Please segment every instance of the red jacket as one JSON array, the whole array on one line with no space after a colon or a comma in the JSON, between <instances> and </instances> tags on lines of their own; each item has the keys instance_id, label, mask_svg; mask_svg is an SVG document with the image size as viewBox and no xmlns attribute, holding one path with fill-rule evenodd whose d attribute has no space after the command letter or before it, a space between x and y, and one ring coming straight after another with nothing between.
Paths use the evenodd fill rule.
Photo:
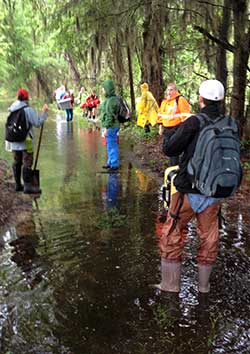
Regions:
<instances>
[{"instance_id":1,"label":"red jacket","mask_svg":"<svg viewBox=\"0 0 250 354\"><path fill-rule=\"evenodd\" d=\"M81 103L80 108L96 108L97 106L100 102L99 97L95 95L96 96L91 95L87 97L86 101L82 104Z\"/></svg>"}]
</instances>

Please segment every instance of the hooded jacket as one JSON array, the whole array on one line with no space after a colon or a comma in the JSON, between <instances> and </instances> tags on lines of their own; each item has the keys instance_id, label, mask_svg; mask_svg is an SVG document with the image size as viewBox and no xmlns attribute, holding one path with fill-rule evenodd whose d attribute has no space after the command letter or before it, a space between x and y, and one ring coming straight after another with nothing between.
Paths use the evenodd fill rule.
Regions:
<instances>
[{"instance_id":1,"label":"hooded jacket","mask_svg":"<svg viewBox=\"0 0 250 354\"><path fill-rule=\"evenodd\" d=\"M105 91L105 95L106 99L104 101L100 106L102 127L105 128L115 128L120 126L120 124L117 118L119 109L119 103L116 95L115 92L114 84L112 80L106 80L102 85Z\"/></svg>"},{"instance_id":2,"label":"hooded jacket","mask_svg":"<svg viewBox=\"0 0 250 354\"><path fill-rule=\"evenodd\" d=\"M143 127L148 123L152 126L156 125L157 121L159 107L157 102L152 94L149 90L148 84L146 83L145 83L140 86L141 88L141 96L139 101L137 105L138 117L137 121L137 125Z\"/></svg>"},{"instance_id":3,"label":"hooded jacket","mask_svg":"<svg viewBox=\"0 0 250 354\"><path fill-rule=\"evenodd\" d=\"M168 156L175 156L180 155L182 152L183 154L179 165L180 169L177 175L174 180L174 184L177 190L182 193L200 193L197 189L192 187L191 181L187 172L187 166L190 159L193 156L199 132L200 126L199 120L194 114L184 122L174 129L165 129L164 133L163 152ZM211 104L201 109L200 113L205 113L212 119L216 119L220 114L218 106Z\"/></svg>"},{"instance_id":4,"label":"hooded jacket","mask_svg":"<svg viewBox=\"0 0 250 354\"><path fill-rule=\"evenodd\" d=\"M34 135L33 131L32 126L39 127L41 126L47 117L48 113L47 112L43 112L40 116L35 112L33 108L29 107L27 101L22 101L16 100L8 109L9 112L13 112L18 110L24 107L25 115L27 122L27 126L28 124L30 125L30 129L26 139L29 137L33 140L34 140ZM27 149L26 144L26 140L22 142L13 142L12 145L12 150L25 150Z\"/></svg>"},{"instance_id":5,"label":"hooded jacket","mask_svg":"<svg viewBox=\"0 0 250 354\"><path fill-rule=\"evenodd\" d=\"M178 125L187 119L190 115L190 106L186 99L178 92L172 96L172 97L168 99L166 97L162 102L159 110L158 117L158 122L159 124L163 124L164 127L172 127Z\"/></svg>"}]
</instances>

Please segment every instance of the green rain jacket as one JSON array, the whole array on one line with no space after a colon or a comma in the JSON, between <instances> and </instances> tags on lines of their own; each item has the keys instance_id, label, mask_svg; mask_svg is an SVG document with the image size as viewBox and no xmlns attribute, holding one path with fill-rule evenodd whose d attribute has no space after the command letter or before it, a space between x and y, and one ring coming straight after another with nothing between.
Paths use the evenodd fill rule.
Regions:
<instances>
[{"instance_id":1,"label":"green rain jacket","mask_svg":"<svg viewBox=\"0 0 250 354\"><path fill-rule=\"evenodd\" d=\"M100 108L101 112L101 117L102 127L105 128L115 128L120 126L120 124L117 118L119 107L119 103L116 95L115 92L114 84L112 80L106 80L102 85L102 86L105 90L105 97L106 97L105 101L101 104Z\"/></svg>"}]
</instances>

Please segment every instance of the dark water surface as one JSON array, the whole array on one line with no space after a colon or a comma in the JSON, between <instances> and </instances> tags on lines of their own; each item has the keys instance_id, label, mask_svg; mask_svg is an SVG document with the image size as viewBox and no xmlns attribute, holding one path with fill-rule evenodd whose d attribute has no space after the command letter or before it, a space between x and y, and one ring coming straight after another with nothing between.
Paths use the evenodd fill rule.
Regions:
<instances>
[{"instance_id":1,"label":"dark water surface","mask_svg":"<svg viewBox=\"0 0 250 354\"><path fill-rule=\"evenodd\" d=\"M158 196L159 186L149 177L122 158L129 146L127 142L121 141L121 171L117 174L104 174L98 173L105 162L105 151L101 143L100 132L76 120L68 125L60 115L53 115L45 124L39 166L41 177L42 196L33 202L34 211L31 219L23 221L21 225L6 227L0 235L1 282L0 287L0 353L11 354L116 354L215 353L250 353L250 289L249 282L250 248L248 202L243 209L235 203L234 209L225 205L223 211L227 222L221 234L221 250L211 278L211 292L209 297L200 298L197 293L197 271L195 259L196 238L194 225L190 223L186 245L186 258L183 263L182 288L178 297L162 294L148 285L160 281L160 260L158 255L155 218L161 206ZM0 157L11 161L11 154L4 151L5 145L1 142ZM4 117L0 115L1 138L3 134Z\"/></svg>"}]
</instances>

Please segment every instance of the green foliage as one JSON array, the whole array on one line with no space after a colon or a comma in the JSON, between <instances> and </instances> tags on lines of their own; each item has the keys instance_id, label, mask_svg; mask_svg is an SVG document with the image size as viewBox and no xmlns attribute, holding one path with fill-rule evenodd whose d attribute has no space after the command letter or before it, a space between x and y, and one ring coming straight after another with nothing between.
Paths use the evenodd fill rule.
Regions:
<instances>
[{"instance_id":1,"label":"green foliage","mask_svg":"<svg viewBox=\"0 0 250 354\"><path fill-rule=\"evenodd\" d=\"M207 343L208 347L212 347L215 342L217 337L217 333L218 329L217 330L218 324L218 323L220 316L213 318L211 315L210 318L211 327L209 335L207 339Z\"/></svg>"},{"instance_id":2,"label":"green foliage","mask_svg":"<svg viewBox=\"0 0 250 354\"><path fill-rule=\"evenodd\" d=\"M159 305L155 307L153 312L154 316L154 318L160 329L163 330L169 329L169 327L172 327L175 321L175 319L169 312L168 308L159 304Z\"/></svg>"},{"instance_id":3,"label":"green foliage","mask_svg":"<svg viewBox=\"0 0 250 354\"><path fill-rule=\"evenodd\" d=\"M250 147L250 140L242 140L241 143L241 149L245 149Z\"/></svg>"},{"instance_id":4,"label":"green foliage","mask_svg":"<svg viewBox=\"0 0 250 354\"><path fill-rule=\"evenodd\" d=\"M245 162L247 161L243 162L243 169L246 170L250 170L250 162Z\"/></svg>"},{"instance_id":5,"label":"green foliage","mask_svg":"<svg viewBox=\"0 0 250 354\"><path fill-rule=\"evenodd\" d=\"M101 215L100 214L100 218L97 223L97 227L100 229L106 229L106 230L124 227L126 224L126 217L125 215L121 215L118 209L116 208L111 208L107 210L107 212Z\"/></svg>"},{"instance_id":6,"label":"green foliage","mask_svg":"<svg viewBox=\"0 0 250 354\"><path fill-rule=\"evenodd\" d=\"M131 122L129 126L126 129L126 134L129 134L135 141L139 141L143 140L145 141L150 140L158 135L158 125L154 126L155 127L150 127L150 132L148 133L145 132L143 128L136 125L136 122Z\"/></svg>"},{"instance_id":7,"label":"green foliage","mask_svg":"<svg viewBox=\"0 0 250 354\"><path fill-rule=\"evenodd\" d=\"M28 86L36 75L38 71L43 72L44 76L57 70L60 70L60 66L64 66L65 62L60 59L53 56L54 40L53 35L47 31L43 21L41 20L40 13L34 10L33 3L29 1L16 1L14 6L9 5L3 1L2 24L0 32L0 36L1 50L4 55L1 59L1 70L3 81L10 91L15 90L21 86ZM56 77L54 73L51 77Z\"/></svg>"}]
</instances>

